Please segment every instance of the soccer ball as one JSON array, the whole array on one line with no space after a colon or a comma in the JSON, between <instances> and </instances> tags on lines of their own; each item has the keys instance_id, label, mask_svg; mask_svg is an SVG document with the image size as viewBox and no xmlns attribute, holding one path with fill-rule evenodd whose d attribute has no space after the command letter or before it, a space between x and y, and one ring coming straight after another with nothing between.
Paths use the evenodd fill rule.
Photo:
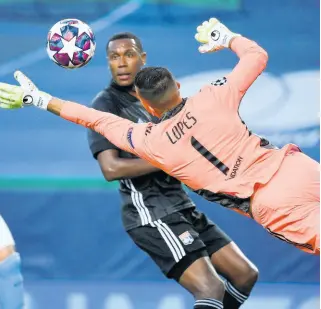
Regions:
<instances>
[{"instance_id":1,"label":"soccer ball","mask_svg":"<svg viewBox=\"0 0 321 309\"><path fill-rule=\"evenodd\" d=\"M91 60L94 55L96 46L95 37L90 27L85 23L76 19L65 19L56 23L50 30L47 37L47 45L46 47L49 58L55 63L61 67L71 69L83 67Z\"/></svg>"}]
</instances>

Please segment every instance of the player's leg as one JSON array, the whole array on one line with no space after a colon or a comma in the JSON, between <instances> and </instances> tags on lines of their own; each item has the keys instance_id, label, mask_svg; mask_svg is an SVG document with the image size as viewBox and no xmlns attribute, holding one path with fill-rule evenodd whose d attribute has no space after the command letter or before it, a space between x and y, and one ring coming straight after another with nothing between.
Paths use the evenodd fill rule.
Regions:
<instances>
[{"instance_id":1,"label":"player's leg","mask_svg":"<svg viewBox=\"0 0 321 309\"><path fill-rule=\"evenodd\" d=\"M195 300L194 309L200 309L223 308L223 301L225 290L223 282L218 275L209 258L205 250L191 253L184 259L175 265L169 275L169 277L174 279L194 296ZM199 255L205 255L202 257Z\"/></svg>"},{"instance_id":2,"label":"player's leg","mask_svg":"<svg viewBox=\"0 0 321 309\"><path fill-rule=\"evenodd\" d=\"M278 238L289 243L306 252L319 255L320 253L320 167L319 163L300 152L290 152L284 159L278 171L267 184L257 187L251 199L251 208L254 219L264 227L273 235Z\"/></svg>"},{"instance_id":3,"label":"player's leg","mask_svg":"<svg viewBox=\"0 0 321 309\"><path fill-rule=\"evenodd\" d=\"M127 232L136 244L144 251L150 255L150 256L168 278L174 279L178 282L194 296L195 300L194 309L223 309L224 284L217 274L208 256L205 245L198 236L198 233L193 230L193 226L185 219L183 214L179 213L173 213L149 225L140 227Z\"/></svg>"},{"instance_id":4,"label":"player's leg","mask_svg":"<svg viewBox=\"0 0 321 309\"><path fill-rule=\"evenodd\" d=\"M218 273L226 279L225 284L224 308L231 309L237 309L247 300L258 278L258 268L248 259L234 242L231 242L212 254L211 258L212 262Z\"/></svg>"},{"instance_id":5,"label":"player's leg","mask_svg":"<svg viewBox=\"0 0 321 309\"><path fill-rule=\"evenodd\" d=\"M14 245L14 241L12 236L8 227L0 215L0 309L23 309L23 281L21 273L20 268L21 263L19 254L15 252Z\"/></svg>"},{"instance_id":6,"label":"player's leg","mask_svg":"<svg viewBox=\"0 0 321 309\"><path fill-rule=\"evenodd\" d=\"M202 213L195 210L188 219L193 222L194 227L200 235L200 237L206 245L212 263L218 273L226 279L225 284L224 308L229 309L237 309L246 301L249 296L251 291L257 280L258 276L258 270L254 264L246 257L235 243L216 225Z\"/></svg>"}]
</instances>

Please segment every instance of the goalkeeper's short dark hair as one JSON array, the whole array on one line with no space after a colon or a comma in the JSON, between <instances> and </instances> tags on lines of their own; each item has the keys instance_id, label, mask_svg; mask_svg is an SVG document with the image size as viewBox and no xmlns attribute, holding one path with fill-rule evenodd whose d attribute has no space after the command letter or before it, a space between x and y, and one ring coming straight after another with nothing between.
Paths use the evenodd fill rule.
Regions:
<instances>
[{"instance_id":1,"label":"goalkeeper's short dark hair","mask_svg":"<svg viewBox=\"0 0 321 309\"><path fill-rule=\"evenodd\" d=\"M106 50L108 50L108 49L110 42L117 40L124 39L131 39L135 41L136 45L141 53L142 51L143 53L143 48L141 40L135 35L133 33L127 32L122 32L114 35L109 39L106 46Z\"/></svg>"},{"instance_id":2,"label":"goalkeeper's short dark hair","mask_svg":"<svg viewBox=\"0 0 321 309\"><path fill-rule=\"evenodd\" d=\"M137 88L141 97L147 100L157 103L161 103L162 99L166 94L168 90L172 89L176 86L176 82L173 76L169 70L165 68L161 67L147 67L140 70L137 74L135 78L134 84Z\"/></svg>"}]
</instances>

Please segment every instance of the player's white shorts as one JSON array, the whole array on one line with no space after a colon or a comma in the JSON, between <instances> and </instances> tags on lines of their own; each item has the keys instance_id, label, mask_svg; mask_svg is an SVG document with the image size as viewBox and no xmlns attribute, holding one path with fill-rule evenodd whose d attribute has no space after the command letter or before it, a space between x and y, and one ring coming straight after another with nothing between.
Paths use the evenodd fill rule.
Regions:
<instances>
[{"instance_id":1,"label":"player's white shorts","mask_svg":"<svg viewBox=\"0 0 321 309\"><path fill-rule=\"evenodd\" d=\"M0 216L0 249L5 248L3 247L11 246L15 244L13 237L7 225L1 215Z\"/></svg>"}]
</instances>

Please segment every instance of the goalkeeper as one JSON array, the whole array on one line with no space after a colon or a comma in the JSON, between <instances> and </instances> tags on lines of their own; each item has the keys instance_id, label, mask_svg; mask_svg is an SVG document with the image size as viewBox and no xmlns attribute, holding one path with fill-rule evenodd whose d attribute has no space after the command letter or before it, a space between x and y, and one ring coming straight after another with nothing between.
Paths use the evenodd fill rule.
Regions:
<instances>
[{"instance_id":1,"label":"goalkeeper","mask_svg":"<svg viewBox=\"0 0 321 309\"><path fill-rule=\"evenodd\" d=\"M40 91L20 72L14 74L22 87L4 84L0 85L0 102L4 108L17 108L23 105L33 105L59 115L63 118L92 129L103 135L118 147L134 154L148 161L184 183L198 194L209 200L254 219L275 237L287 242L308 253L320 254L320 218L319 164L302 153L296 145L289 144L280 149L276 148L266 140L252 133L240 118L238 111L240 103L247 90L266 67L268 57L266 52L254 42L229 31L226 27L213 18L197 28L196 39L203 44L198 48L201 53L217 51L223 48L231 48L241 59L230 74L202 88L200 92L187 99L180 97L179 85L168 70L163 68L145 68L138 73L135 80L136 92L143 105L152 114L160 117L162 121L158 124L136 124L111 114L97 111L75 103L60 100Z\"/></svg>"}]
</instances>

